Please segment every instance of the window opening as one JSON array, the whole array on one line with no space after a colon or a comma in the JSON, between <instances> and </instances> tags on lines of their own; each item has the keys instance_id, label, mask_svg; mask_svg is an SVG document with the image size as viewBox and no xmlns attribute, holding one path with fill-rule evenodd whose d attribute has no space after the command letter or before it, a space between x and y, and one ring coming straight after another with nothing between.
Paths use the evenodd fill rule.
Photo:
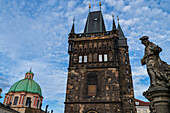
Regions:
<instances>
[{"instance_id":1,"label":"window opening","mask_svg":"<svg viewBox=\"0 0 170 113\"><path fill-rule=\"evenodd\" d=\"M125 64L128 64L127 60L126 59Z\"/></svg>"},{"instance_id":2,"label":"window opening","mask_svg":"<svg viewBox=\"0 0 170 113\"><path fill-rule=\"evenodd\" d=\"M98 18L93 19L96 20L98 20Z\"/></svg>"},{"instance_id":3,"label":"window opening","mask_svg":"<svg viewBox=\"0 0 170 113\"><path fill-rule=\"evenodd\" d=\"M70 43L69 47L69 51L71 51L71 47L72 47Z\"/></svg>"},{"instance_id":4,"label":"window opening","mask_svg":"<svg viewBox=\"0 0 170 113\"><path fill-rule=\"evenodd\" d=\"M132 91L130 90L132 89L128 88L128 92Z\"/></svg>"},{"instance_id":5,"label":"window opening","mask_svg":"<svg viewBox=\"0 0 170 113\"><path fill-rule=\"evenodd\" d=\"M87 56L84 56L84 61L86 64L87 60Z\"/></svg>"},{"instance_id":6,"label":"window opening","mask_svg":"<svg viewBox=\"0 0 170 113\"><path fill-rule=\"evenodd\" d=\"M99 62L102 62L102 55L99 55Z\"/></svg>"},{"instance_id":7,"label":"window opening","mask_svg":"<svg viewBox=\"0 0 170 113\"><path fill-rule=\"evenodd\" d=\"M126 71L127 75L128 73L128 68Z\"/></svg>"},{"instance_id":8,"label":"window opening","mask_svg":"<svg viewBox=\"0 0 170 113\"><path fill-rule=\"evenodd\" d=\"M107 54L104 54L104 61L108 61L107 56Z\"/></svg>"},{"instance_id":9,"label":"window opening","mask_svg":"<svg viewBox=\"0 0 170 113\"><path fill-rule=\"evenodd\" d=\"M130 98L129 103L132 104L132 99L131 100Z\"/></svg>"},{"instance_id":10,"label":"window opening","mask_svg":"<svg viewBox=\"0 0 170 113\"><path fill-rule=\"evenodd\" d=\"M14 101L13 105L17 105L18 101L18 97L17 95L14 99Z\"/></svg>"},{"instance_id":11,"label":"window opening","mask_svg":"<svg viewBox=\"0 0 170 113\"><path fill-rule=\"evenodd\" d=\"M79 63L82 63L82 56L79 56Z\"/></svg>"},{"instance_id":12,"label":"window opening","mask_svg":"<svg viewBox=\"0 0 170 113\"><path fill-rule=\"evenodd\" d=\"M26 102L25 106L29 106L29 104L31 100L30 96L29 98L28 96Z\"/></svg>"}]
</instances>

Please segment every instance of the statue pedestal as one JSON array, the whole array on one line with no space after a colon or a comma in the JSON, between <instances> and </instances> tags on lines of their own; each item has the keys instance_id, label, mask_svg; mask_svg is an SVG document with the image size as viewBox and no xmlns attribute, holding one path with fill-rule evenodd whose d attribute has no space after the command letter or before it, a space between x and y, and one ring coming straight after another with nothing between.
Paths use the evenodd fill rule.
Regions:
<instances>
[{"instance_id":1,"label":"statue pedestal","mask_svg":"<svg viewBox=\"0 0 170 113\"><path fill-rule=\"evenodd\" d=\"M170 88L168 88L160 86L155 86L157 87L151 87L145 92L143 94L150 102L150 107L151 113L170 113Z\"/></svg>"}]
</instances>

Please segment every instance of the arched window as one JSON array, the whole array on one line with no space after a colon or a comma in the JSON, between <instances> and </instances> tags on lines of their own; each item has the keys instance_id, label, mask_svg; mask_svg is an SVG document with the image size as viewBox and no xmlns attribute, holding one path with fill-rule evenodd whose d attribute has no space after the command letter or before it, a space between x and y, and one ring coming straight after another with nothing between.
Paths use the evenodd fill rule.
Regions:
<instances>
[{"instance_id":1,"label":"arched window","mask_svg":"<svg viewBox=\"0 0 170 113\"><path fill-rule=\"evenodd\" d=\"M28 96L26 102L25 106L29 106L29 104L31 100L30 96L29 98Z\"/></svg>"},{"instance_id":2,"label":"arched window","mask_svg":"<svg viewBox=\"0 0 170 113\"><path fill-rule=\"evenodd\" d=\"M13 105L17 105L18 101L18 97L17 95L14 99L14 101Z\"/></svg>"}]
</instances>

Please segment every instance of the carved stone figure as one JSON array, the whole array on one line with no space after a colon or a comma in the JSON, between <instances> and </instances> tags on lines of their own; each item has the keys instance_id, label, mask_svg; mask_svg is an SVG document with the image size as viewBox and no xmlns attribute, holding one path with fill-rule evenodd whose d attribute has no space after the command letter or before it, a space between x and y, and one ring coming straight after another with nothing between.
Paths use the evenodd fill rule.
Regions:
<instances>
[{"instance_id":1,"label":"carved stone figure","mask_svg":"<svg viewBox=\"0 0 170 113\"><path fill-rule=\"evenodd\" d=\"M158 86L156 85L165 86L170 86L170 66L165 62L160 59L159 54L162 50L158 45L156 45L148 40L149 38L148 36L144 36L139 39L141 40L143 45L145 45L145 54L143 58L141 60L141 64L144 65L146 64L149 77L150 77L150 85L153 86Z\"/></svg>"},{"instance_id":2,"label":"carved stone figure","mask_svg":"<svg viewBox=\"0 0 170 113\"><path fill-rule=\"evenodd\" d=\"M148 90L144 92L143 91L143 95L150 101L150 113L170 113L170 66L165 62L161 60L159 54L162 50L158 45L156 45L148 40L149 38L148 36L144 36L140 38L140 39L145 47L145 54L141 60L141 64L147 66L147 71L150 78L150 86Z\"/></svg>"}]
</instances>

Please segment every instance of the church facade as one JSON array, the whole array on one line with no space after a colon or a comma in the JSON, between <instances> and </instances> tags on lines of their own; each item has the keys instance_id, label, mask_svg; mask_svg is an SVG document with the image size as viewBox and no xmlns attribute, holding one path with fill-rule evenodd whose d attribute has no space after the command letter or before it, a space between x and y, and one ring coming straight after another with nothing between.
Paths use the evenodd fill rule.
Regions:
<instances>
[{"instance_id":1,"label":"church facade","mask_svg":"<svg viewBox=\"0 0 170 113\"><path fill-rule=\"evenodd\" d=\"M74 33L74 22L71 31L69 34L68 41L69 45L68 49L68 53L70 57L69 62L68 74L66 94L65 105L65 113L136 113L133 87L131 69L129 58L129 54L128 50L127 39L124 35L119 22L117 28L113 17L112 31L106 31L103 17L101 11L88 12L89 13L84 30L84 33L78 34Z\"/></svg>"},{"instance_id":2,"label":"church facade","mask_svg":"<svg viewBox=\"0 0 170 113\"><path fill-rule=\"evenodd\" d=\"M12 85L8 92L8 93L5 94L5 96L3 104L14 110L19 112L20 113L46 113L41 109L43 98L41 88L38 83L33 80L34 74L31 70L29 71L25 74L25 78L19 81Z\"/></svg>"}]
</instances>

